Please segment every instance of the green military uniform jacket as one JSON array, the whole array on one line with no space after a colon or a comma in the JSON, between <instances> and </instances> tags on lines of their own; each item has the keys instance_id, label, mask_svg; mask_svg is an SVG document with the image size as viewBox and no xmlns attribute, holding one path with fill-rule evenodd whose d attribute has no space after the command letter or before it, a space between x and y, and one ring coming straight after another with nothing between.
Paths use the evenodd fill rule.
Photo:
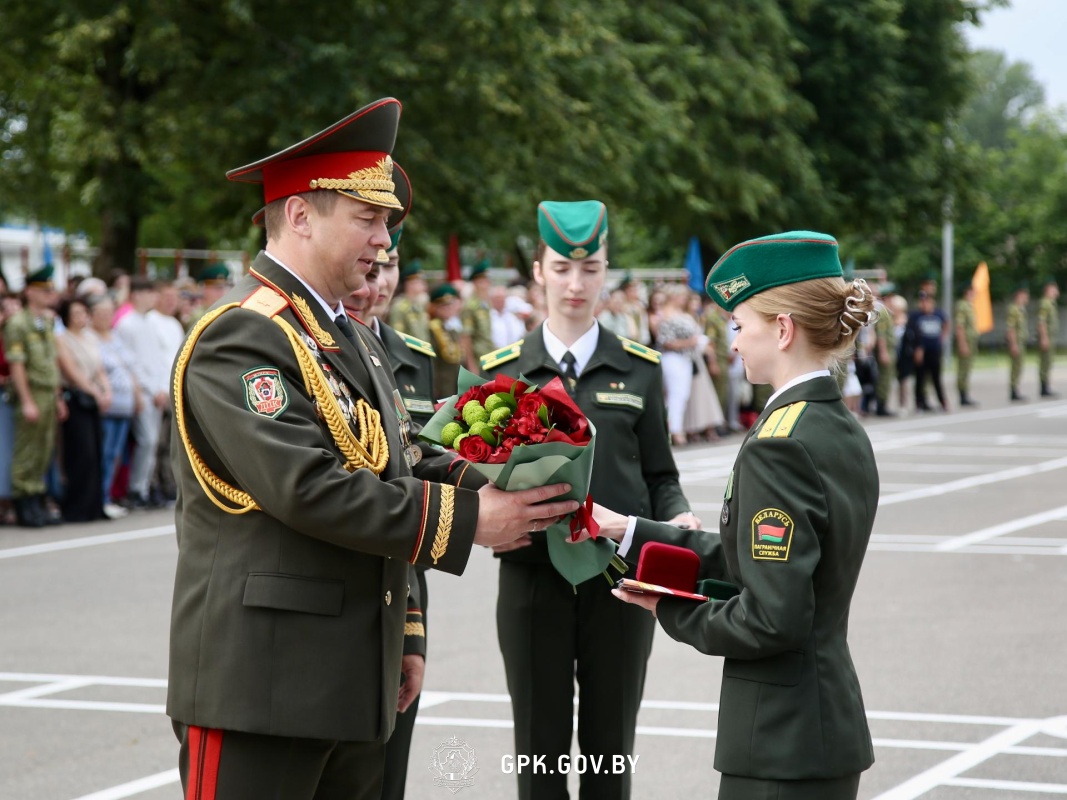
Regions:
<instances>
[{"instance_id":1,"label":"green military uniform jacket","mask_svg":"<svg viewBox=\"0 0 1067 800\"><path fill-rule=\"evenodd\" d=\"M590 490L595 501L619 513L668 520L691 509L679 483L679 476L670 447L663 396L662 370L657 352L601 327L596 350L577 380L573 399L596 427L597 436ZM540 386L561 375L559 364L546 351L540 325L522 340L485 356L481 362L484 374L491 377L501 373L515 378L521 375ZM550 563L547 541L543 533L534 533L532 545L499 555L504 560Z\"/></svg>"},{"instance_id":2,"label":"green military uniform jacket","mask_svg":"<svg viewBox=\"0 0 1067 800\"><path fill-rule=\"evenodd\" d=\"M898 345L895 324L892 313L884 304L878 303L878 315L875 325L875 333L877 338L886 342L886 349L890 364L895 361Z\"/></svg>"},{"instance_id":3,"label":"green military uniform jacket","mask_svg":"<svg viewBox=\"0 0 1067 800\"><path fill-rule=\"evenodd\" d=\"M1059 324L1057 304L1051 297L1043 297L1039 305L1037 320L1039 325L1044 325L1046 329L1050 342L1050 349L1055 349L1057 335Z\"/></svg>"},{"instance_id":4,"label":"green military uniform jacket","mask_svg":"<svg viewBox=\"0 0 1067 800\"><path fill-rule=\"evenodd\" d=\"M1020 350L1024 350L1027 344L1029 338L1028 315L1026 307L1012 303L1009 307L1007 318L1007 327L1014 332L1016 339L1016 343Z\"/></svg>"},{"instance_id":5,"label":"green military uniform jacket","mask_svg":"<svg viewBox=\"0 0 1067 800\"><path fill-rule=\"evenodd\" d=\"M879 492L876 464L867 434L843 404L834 378L820 377L791 387L767 406L740 448L726 491L719 532L689 531L639 520L631 551L654 539L688 547L701 554L701 577L729 581L742 589L739 597L702 603L664 598L658 605L658 621L670 636L705 653L725 657L714 768L723 773L775 780L830 778L857 773L873 764L873 751L860 688L847 643L848 612L875 517Z\"/></svg>"},{"instance_id":6,"label":"green military uniform jacket","mask_svg":"<svg viewBox=\"0 0 1067 800\"><path fill-rule=\"evenodd\" d=\"M397 332L409 334L426 341L429 337L429 317L424 305L415 302L405 296L401 296L394 301L389 316L389 323Z\"/></svg>"},{"instance_id":7,"label":"green military uniform jacket","mask_svg":"<svg viewBox=\"0 0 1067 800\"><path fill-rule=\"evenodd\" d=\"M397 331L378 320L378 331L393 371L394 379L406 407L413 420L421 427L431 418L434 412L433 373L436 354L430 342Z\"/></svg>"},{"instance_id":8,"label":"green military uniform jacket","mask_svg":"<svg viewBox=\"0 0 1067 800\"><path fill-rule=\"evenodd\" d=\"M27 309L22 309L10 318L4 328L4 346L7 360L12 363L21 363L25 365L28 383L31 389L40 390L58 390L60 380L53 318L45 316L36 317Z\"/></svg>"},{"instance_id":9,"label":"green military uniform jacket","mask_svg":"<svg viewBox=\"0 0 1067 800\"><path fill-rule=\"evenodd\" d=\"M487 303L476 296L471 296L464 304L462 314L462 320L464 331L471 337L471 348L475 359L479 359L494 349L492 337L492 321L490 309Z\"/></svg>"},{"instance_id":10,"label":"green military uniform jacket","mask_svg":"<svg viewBox=\"0 0 1067 800\"><path fill-rule=\"evenodd\" d=\"M386 741L395 721L411 562L461 574L472 545L478 510L477 481L465 481L466 463L421 446L413 477L405 456L388 364L368 330L357 325L350 341L293 275L261 253L252 269L190 334L175 366L174 463L179 488L176 510L179 549L172 615L167 715L185 724L262 734L353 741ZM362 440L366 464L350 471L343 465L360 461L359 448L345 443L345 431Z\"/></svg>"},{"instance_id":11,"label":"green military uniform jacket","mask_svg":"<svg viewBox=\"0 0 1067 800\"><path fill-rule=\"evenodd\" d=\"M955 324L963 329L966 341L973 355L977 346L978 338L978 334L975 311L972 303L965 300L961 300L957 302L955 313Z\"/></svg>"}]
</instances>

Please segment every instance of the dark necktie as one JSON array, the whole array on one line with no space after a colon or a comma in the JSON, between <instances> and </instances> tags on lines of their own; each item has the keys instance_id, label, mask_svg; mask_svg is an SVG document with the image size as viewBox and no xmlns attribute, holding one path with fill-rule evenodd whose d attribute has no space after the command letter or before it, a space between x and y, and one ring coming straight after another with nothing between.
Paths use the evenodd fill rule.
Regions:
<instances>
[{"instance_id":1,"label":"dark necktie","mask_svg":"<svg viewBox=\"0 0 1067 800\"><path fill-rule=\"evenodd\" d=\"M575 367L576 360L574 354L567 350L562 359L563 371L563 376L565 385L569 394L574 394L578 376Z\"/></svg>"},{"instance_id":2,"label":"dark necktie","mask_svg":"<svg viewBox=\"0 0 1067 800\"><path fill-rule=\"evenodd\" d=\"M348 318L347 315L341 314L336 317L334 321L341 331L349 340L353 340L355 337L355 331Z\"/></svg>"}]
</instances>

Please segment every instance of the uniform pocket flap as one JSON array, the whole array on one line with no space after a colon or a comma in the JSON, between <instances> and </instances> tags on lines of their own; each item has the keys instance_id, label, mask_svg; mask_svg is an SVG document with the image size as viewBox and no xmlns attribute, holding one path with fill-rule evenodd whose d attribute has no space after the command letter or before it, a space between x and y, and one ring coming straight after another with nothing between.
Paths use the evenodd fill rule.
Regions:
<instances>
[{"instance_id":1,"label":"uniform pocket flap","mask_svg":"<svg viewBox=\"0 0 1067 800\"><path fill-rule=\"evenodd\" d=\"M804 657L803 651L790 650L776 655L756 660L726 659L723 670L723 676L752 681L785 686L793 686L799 683L803 669Z\"/></svg>"},{"instance_id":2,"label":"uniform pocket flap","mask_svg":"<svg viewBox=\"0 0 1067 800\"><path fill-rule=\"evenodd\" d=\"M317 579L283 574L263 573L250 573L247 578L243 601L244 606L261 607L321 615L338 616L342 613L344 595L344 581Z\"/></svg>"}]
</instances>

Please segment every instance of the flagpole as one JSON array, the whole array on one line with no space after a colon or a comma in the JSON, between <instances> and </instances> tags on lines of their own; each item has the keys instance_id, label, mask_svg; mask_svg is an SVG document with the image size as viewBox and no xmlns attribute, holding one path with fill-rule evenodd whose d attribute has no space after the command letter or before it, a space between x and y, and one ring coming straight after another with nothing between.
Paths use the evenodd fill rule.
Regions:
<instances>
[{"instance_id":1,"label":"flagpole","mask_svg":"<svg viewBox=\"0 0 1067 800\"><path fill-rule=\"evenodd\" d=\"M943 211L942 246L942 308L949 321L951 332L954 318L952 309L954 261L954 228L952 219L953 203L952 195L950 194L945 199ZM950 333L946 344L944 358L946 367L951 366L954 350L954 338Z\"/></svg>"}]
</instances>

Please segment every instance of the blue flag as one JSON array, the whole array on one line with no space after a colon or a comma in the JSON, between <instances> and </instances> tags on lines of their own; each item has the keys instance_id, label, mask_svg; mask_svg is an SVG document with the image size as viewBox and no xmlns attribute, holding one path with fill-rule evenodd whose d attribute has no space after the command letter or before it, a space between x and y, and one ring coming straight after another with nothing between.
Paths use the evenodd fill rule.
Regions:
<instances>
[{"instance_id":1,"label":"blue flag","mask_svg":"<svg viewBox=\"0 0 1067 800\"><path fill-rule=\"evenodd\" d=\"M689 274L688 284L695 292L702 293L704 290L704 277L701 252L699 241L696 236L691 236L685 258L684 267Z\"/></svg>"},{"instance_id":2,"label":"blue flag","mask_svg":"<svg viewBox=\"0 0 1067 800\"><path fill-rule=\"evenodd\" d=\"M42 265L53 265L53 254L47 236L43 237L42 261Z\"/></svg>"}]
</instances>

